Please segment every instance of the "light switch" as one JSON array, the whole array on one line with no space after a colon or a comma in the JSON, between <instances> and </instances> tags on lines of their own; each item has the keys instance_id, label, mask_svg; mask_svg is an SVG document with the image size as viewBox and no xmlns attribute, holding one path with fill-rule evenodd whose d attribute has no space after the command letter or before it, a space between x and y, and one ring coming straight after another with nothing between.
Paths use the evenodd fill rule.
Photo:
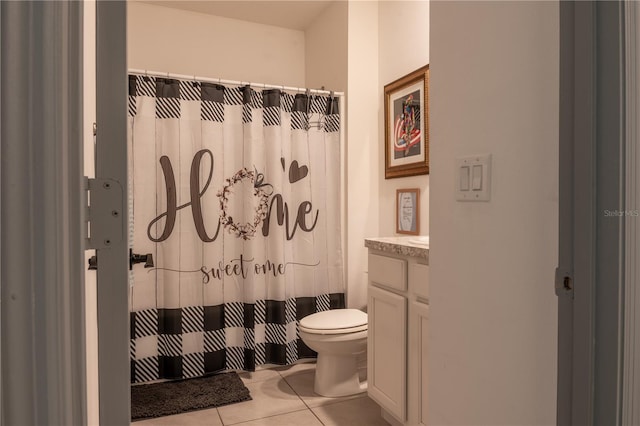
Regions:
<instances>
[{"instance_id":1,"label":"light switch","mask_svg":"<svg viewBox=\"0 0 640 426\"><path fill-rule=\"evenodd\" d=\"M464 166L459 169L460 171L460 188L458 188L462 191L469 191L470 175L470 171L468 166Z\"/></svg>"},{"instance_id":2,"label":"light switch","mask_svg":"<svg viewBox=\"0 0 640 426\"><path fill-rule=\"evenodd\" d=\"M482 165L474 165L472 168L472 188L474 191L478 191L482 190Z\"/></svg>"},{"instance_id":3,"label":"light switch","mask_svg":"<svg viewBox=\"0 0 640 426\"><path fill-rule=\"evenodd\" d=\"M455 176L455 192L456 200L461 201L490 201L491 195L491 154L481 154L477 155L462 157L456 157L455 162L456 169Z\"/></svg>"}]
</instances>

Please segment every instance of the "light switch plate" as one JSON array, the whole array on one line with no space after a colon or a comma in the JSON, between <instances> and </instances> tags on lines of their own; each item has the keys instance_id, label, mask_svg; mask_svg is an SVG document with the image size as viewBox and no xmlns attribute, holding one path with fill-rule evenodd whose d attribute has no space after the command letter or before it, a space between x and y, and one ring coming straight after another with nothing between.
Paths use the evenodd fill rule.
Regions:
<instances>
[{"instance_id":1,"label":"light switch plate","mask_svg":"<svg viewBox=\"0 0 640 426\"><path fill-rule=\"evenodd\" d=\"M457 201L490 201L491 171L491 154L484 154L472 156L456 158L456 184L455 189ZM462 176L469 176L469 182L461 182ZM481 171L479 176L477 176L479 167ZM469 171L473 171L469 175Z\"/></svg>"}]
</instances>

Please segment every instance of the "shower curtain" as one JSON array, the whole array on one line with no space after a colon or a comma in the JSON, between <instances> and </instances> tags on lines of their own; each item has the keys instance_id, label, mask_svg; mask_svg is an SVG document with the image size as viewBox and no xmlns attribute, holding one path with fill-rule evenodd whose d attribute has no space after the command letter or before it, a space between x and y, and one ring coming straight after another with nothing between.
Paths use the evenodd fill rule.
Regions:
<instances>
[{"instance_id":1,"label":"shower curtain","mask_svg":"<svg viewBox=\"0 0 640 426\"><path fill-rule=\"evenodd\" d=\"M130 239L135 253L153 256L154 267L133 266L130 288L131 341L131 382L196 377L223 370L251 370L262 364L287 364L316 354L299 339L297 322L307 314L345 306L340 223L340 121L338 98L266 89L135 75L129 75L129 136L131 219Z\"/></svg>"}]
</instances>

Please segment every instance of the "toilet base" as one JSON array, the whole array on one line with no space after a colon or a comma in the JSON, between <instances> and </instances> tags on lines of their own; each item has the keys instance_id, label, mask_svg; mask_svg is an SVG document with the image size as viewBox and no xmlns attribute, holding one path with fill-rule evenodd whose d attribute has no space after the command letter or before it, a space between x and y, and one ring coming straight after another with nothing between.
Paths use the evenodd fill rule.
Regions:
<instances>
[{"instance_id":1,"label":"toilet base","mask_svg":"<svg viewBox=\"0 0 640 426\"><path fill-rule=\"evenodd\" d=\"M340 397L359 394L367 391L367 381L360 382L355 355L345 355L325 354L318 354L314 384L314 392L322 396L329 397Z\"/></svg>"}]
</instances>

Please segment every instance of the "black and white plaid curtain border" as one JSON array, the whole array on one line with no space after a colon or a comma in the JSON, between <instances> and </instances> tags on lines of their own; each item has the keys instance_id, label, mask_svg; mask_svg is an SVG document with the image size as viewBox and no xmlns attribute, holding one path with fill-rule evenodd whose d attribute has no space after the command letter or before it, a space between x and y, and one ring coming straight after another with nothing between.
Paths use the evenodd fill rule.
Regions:
<instances>
[{"instance_id":1,"label":"black and white plaid curtain border","mask_svg":"<svg viewBox=\"0 0 640 426\"><path fill-rule=\"evenodd\" d=\"M194 102L201 102L201 120L221 122L225 119L223 105L244 105L243 112L244 123L251 122L251 109L260 109L265 111L263 126L280 125L280 120L274 114L278 109L293 114L292 129L309 129L310 115L317 114L325 120L320 129L327 132L339 131L339 98L330 96L300 93L293 95L279 89L270 89L256 90L248 86L239 86L227 87L220 84L181 80L140 75L129 75L129 91L128 116L135 117L137 113L137 97L143 96L156 98L156 119L179 118L181 114L181 101Z\"/></svg>"}]
</instances>

